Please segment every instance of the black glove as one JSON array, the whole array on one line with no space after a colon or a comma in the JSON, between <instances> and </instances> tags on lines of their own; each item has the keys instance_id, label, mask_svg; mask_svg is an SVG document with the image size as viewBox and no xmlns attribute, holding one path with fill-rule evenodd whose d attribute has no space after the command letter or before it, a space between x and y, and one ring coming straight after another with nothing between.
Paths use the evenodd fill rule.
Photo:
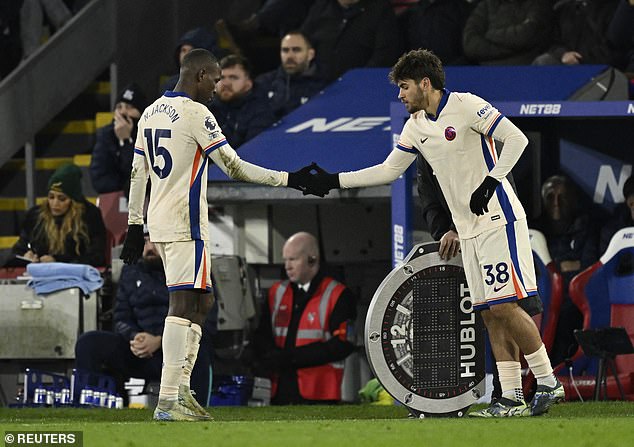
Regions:
<instances>
[{"instance_id":1,"label":"black glove","mask_svg":"<svg viewBox=\"0 0 634 447\"><path fill-rule=\"evenodd\" d=\"M321 197L328 194L331 189L340 189L339 173L330 174L315 163L313 163L313 167L317 174L312 175L307 189L307 193L320 196Z\"/></svg>"},{"instance_id":2,"label":"black glove","mask_svg":"<svg viewBox=\"0 0 634 447\"><path fill-rule=\"evenodd\" d=\"M124 262L126 264L132 264L142 257L145 242L143 229L143 225L139 224L129 225L126 237L125 239L120 257Z\"/></svg>"},{"instance_id":3,"label":"black glove","mask_svg":"<svg viewBox=\"0 0 634 447\"><path fill-rule=\"evenodd\" d=\"M487 175L481 184L473 193L470 200L470 210L475 214L479 216L488 212L488 204L496 189L500 182L494 178Z\"/></svg>"},{"instance_id":4,"label":"black glove","mask_svg":"<svg viewBox=\"0 0 634 447\"><path fill-rule=\"evenodd\" d=\"M303 196L309 194L308 190L308 186L312 181L313 176L310 172L318 166L314 162L310 165L304 167L297 171L288 173L288 179L287 186L301 191L303 192Z\"/></svg>"}]
</instances>

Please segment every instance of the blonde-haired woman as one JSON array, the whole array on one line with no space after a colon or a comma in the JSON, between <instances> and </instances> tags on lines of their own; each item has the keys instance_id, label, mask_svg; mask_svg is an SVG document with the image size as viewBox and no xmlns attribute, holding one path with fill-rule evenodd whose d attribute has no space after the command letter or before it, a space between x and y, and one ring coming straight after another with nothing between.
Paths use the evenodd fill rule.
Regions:
<instances>
[{"instance_id":1,"label":"blonde-haired woman","mask_svg":"<svg viewBox=\"0 0 634 447\"><path fill-rule=\"evenodd\" d=\"M19 238L12 250L13 254L22 256L33 262L62 262L87 264L97 267L106 265L105 254L106 232L103 220L99 209L84 198L81 187L81 171L75 164L66 164L57 169L51 177L48 184L48 196L45 202L28 210Z\"/></svg>"}]
</instances>

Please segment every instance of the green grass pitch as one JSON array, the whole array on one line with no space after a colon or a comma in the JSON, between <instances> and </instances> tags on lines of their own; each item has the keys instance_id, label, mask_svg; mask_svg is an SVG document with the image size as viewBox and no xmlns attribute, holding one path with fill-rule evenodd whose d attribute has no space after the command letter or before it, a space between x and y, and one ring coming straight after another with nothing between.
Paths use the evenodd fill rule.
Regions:
<instances>
[{"instance_id":1,"label":"green grass pitch","mask_svg":"<svg viewBox=\"0 0 634 447\"><path fill-rule=\"evenodd\" d=\"M62 409L16 409L0 408L0 432L4 437L6 431L82 431L84 447L115 446L132 447L143 446L282 447L290 446L335 447L407 446L438 447L448 446L473 447L547 446L570 447L634 446L634 402L588 402L584 403L563 403L553 407L548 414L540 417L487 420L463 418L447 419L428 418L421 420L407 419L407 412L400 406L349 405L329 406L250 407L213 407L209 410L216 420L210 422L182 423L152 422L150 410Z\"/></svg>"}]
</instances>

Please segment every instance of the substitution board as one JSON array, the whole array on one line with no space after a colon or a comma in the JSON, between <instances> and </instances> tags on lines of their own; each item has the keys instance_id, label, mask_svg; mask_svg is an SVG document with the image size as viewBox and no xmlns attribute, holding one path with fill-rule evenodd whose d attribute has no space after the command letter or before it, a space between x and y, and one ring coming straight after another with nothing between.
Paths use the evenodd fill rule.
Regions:
<instances>
[{"instance_id":1,"label":"substitution board","mask_svg":"<svg viewBox=\"0 0 634 447\"><path fill-rule=\"evenodd\" d=\"M460 256L445 262L438 254L439 243L429 243L416 245L401 265L390 272L375 292L367 313L365 329L365 343L368 359L376 377L389 394L404 405L416 416L463 416L468 408L485 393L484 326L478 313L474 312Z\"/></svg>"}]
</instances>

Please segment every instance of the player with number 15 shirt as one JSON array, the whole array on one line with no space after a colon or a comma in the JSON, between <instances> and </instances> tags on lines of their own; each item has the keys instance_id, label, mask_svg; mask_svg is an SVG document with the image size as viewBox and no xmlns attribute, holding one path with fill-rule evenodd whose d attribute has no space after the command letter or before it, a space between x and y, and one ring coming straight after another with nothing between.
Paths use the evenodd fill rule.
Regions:
<instances>
[{"instance_id":1,"label":"player with number 15 shirt","mask_svg":"<svg viewBox=\"0 0 634 447\"><path fill-rule=\"evenodd\" d=\"M144 111L140 119L134 157L131 183L145 183L148 175L152 178L152 192L148 210L148 226L153 242L167 242L193 240L208 240L207 177L208 157L231 177L274 186L285 186L287 181L287 172L269 170L244 162L229 145L215 119L206 106L191 99L185 93L168 91ZM130 223L143 223L143 206L144 187L131 188L131 195L135 194L141 197L130 197L130 203L136 205L130 209Z\"/></svg>"}]
</instances>

